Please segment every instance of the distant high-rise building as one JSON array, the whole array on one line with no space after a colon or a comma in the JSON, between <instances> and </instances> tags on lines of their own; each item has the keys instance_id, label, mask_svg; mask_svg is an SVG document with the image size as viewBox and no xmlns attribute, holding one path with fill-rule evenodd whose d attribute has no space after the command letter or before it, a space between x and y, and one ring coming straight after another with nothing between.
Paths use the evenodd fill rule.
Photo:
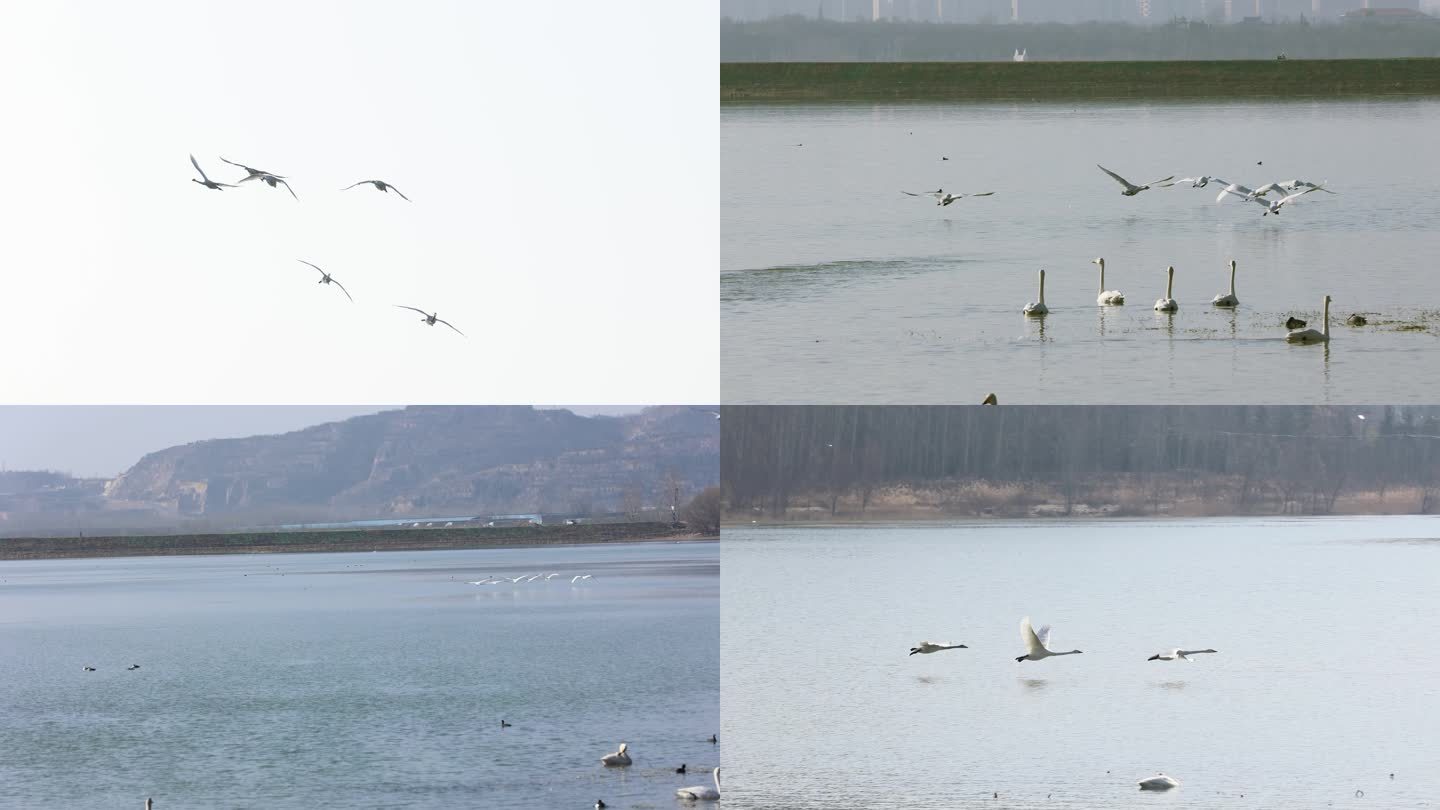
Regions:
<instances>
[{"instance_id":1,"label":"distant high-rise building","mask_svg":"<svg viewBox=\"0 0 1440 810\"><path fill-rule=\"evenodd\" d=\"M1017 22L1020 20L1020 0L1011 0L1011 4L1012 8L1011 13L1011 17L1012 21Z\"/></svg>"}]
</instances>

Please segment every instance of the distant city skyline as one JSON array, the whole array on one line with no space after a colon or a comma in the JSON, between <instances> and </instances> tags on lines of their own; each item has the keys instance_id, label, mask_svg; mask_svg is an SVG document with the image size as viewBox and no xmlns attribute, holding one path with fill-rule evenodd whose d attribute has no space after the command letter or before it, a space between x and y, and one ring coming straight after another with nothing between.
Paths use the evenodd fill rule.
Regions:
<instances>
[{"instance_id":1,"label":"distant city skyline","mask_svg":"<svg viewBox=\"0 0 1440 810\"><path fill-rule=\"evenodd\" d=\"M720 17L738 20L759 20L788 15L851 21L880 20L961 23L994 22L1055 22L1066 23L1101 22L1162 23L1177 18L1238 22L1255 17L1270 20L1338 20L1344 12L1368 8L1401 8L1433 12L1440 9L1440 0L720 0Z\"/></svg>"}]
</instances>

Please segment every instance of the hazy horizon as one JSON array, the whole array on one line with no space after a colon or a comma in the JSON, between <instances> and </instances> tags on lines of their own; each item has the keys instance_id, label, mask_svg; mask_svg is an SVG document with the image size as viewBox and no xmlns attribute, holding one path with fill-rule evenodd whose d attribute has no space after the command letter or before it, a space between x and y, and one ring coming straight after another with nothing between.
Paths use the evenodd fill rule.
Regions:
<instances>
[{"instance_id":1,"label":"hazy horizon","mask_svg":"<svg viewBox=\"0 0 1440 810\"><path fill-rule=\"evenodd\" d=\"M146 454L195 441L287 433L325 423L408 406L326 406L302 405L250 406L106 406L102 405L28 406L0 406L0 468L11 470L54 470L85 478L110 478L122 473ZM535 405L540 409L564 408L582 416L612 416L638 412L644 405L603 405L597 406Z\"/></svg>"}]
</instances>

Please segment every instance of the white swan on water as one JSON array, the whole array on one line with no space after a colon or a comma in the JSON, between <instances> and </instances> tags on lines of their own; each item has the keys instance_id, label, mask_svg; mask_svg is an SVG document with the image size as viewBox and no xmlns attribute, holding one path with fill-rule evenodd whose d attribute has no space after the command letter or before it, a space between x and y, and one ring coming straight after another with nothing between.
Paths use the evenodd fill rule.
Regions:
<instances>
[{"instance_id":1,"label":"white swan on water","mask_svg":"<svg viewBox=\"0 0 1440 810\"><path fill-rule=\"evenodd\" d=\"M1154 655L1146 660L1152 661L1156 660L1167 661L1179 660L1192 661L1188 656L1204 653L1216 653L1217 651L1213 649L1195 650L1183 650L1176 648L1166 653Z\"/></svg>"},{"instance_id":2,"label":"white swan on water","mask_svg":"<svg viewBox=\"0 0 1440 810\"><path fill-rule=\"evenodd\" d=\"M1156 776L1145 779L1138 782L1140 790L1168 790L1179 786L1179 782L1172 778L1161 773Z\"/></svg>"},{"instance_id":3,"label":"white swan on water","mask_svg":"<svg viewBox=\"0 0 1440 810\"><path fill-rule=\"evenodd\" d=\"M716 801L720 799L720 787L719 776L720 768L716 767L712 773L714 787L706 785L686 787L677 790L677 798L692 801L700 800L707 801Z\"/></svg>"},{"instance_id":4,"label":"white swan on water","mask_svg":"<svg viewBox=\"0 0 1440 810\"><path fill-rule=\"evenodd\" d=\"M1098 264L1100 269L1099 290L1097 297L1097 304L1102 306L1107 305L1123 305L1125 301L1123 293L1117 290L1106 291L1104 288L1105 282L1105 260L1102 256L1093 260L1092 263Z\"/></svg>"},{"instance_id":5,"label":"white swan on water","mask_svg":"<svg viewBox=\"0 0 1440 810\"><path fill-rule=\"evenodd\" d=\"M1227 294L1217 295L1212 301L1213 306L1226 308L1233 308L1238 306L1239 301L1235 291L1235 284L1236 262L1232 259L1229 264L1230 268L1230 292Z\"/></svg>"},{"instance_id":6,"label":"white swan on water","mask_svg":"<svg viewBox=\"0 0 1440 810\"><path fill-rule=\"evenodd\" d=\"M1287 342L1303 344L1329 342L1329 313L1331 297L1327 294L1324 299L1323 318L1323 331L1318 331L1312 328L1302 330L1298 329L1289 332L1286 337Z\"/></svg>"},{"instance_id":7,"label":"white swan on water","mask_svg":"<svg viewBox=\"0 0 1440 810\"><path fill-rule=\"evenodd\" d=\"M1167 268L1167 288L1165 297L1157 300L1154 306L1155 311L1170 312L1174 312L1178 310L1178 304L1173 298L1173 285L1174 269L1172 265Z\"/></svg>"},{"instance_id":8,"label":"white swan on water","mask_svg":"<svg viewBox=\"0 0 1440 810\"><path fill-rule=\"evenodd\" d=\"M606 766L628 766L633 763L627 752L628 746L626 743L621 743L617 751L606 755L601 760L602 764Z\"/></svg>"},{"instance_id":9,"label":"white swan on water","mask_svg":"<svg viewBox=\"0 0 1440 810\"><path fill-rule=\"evenodd\" d=\"M959 644L935 643L927 641L922 641L915 647L911 648L909 655L920 654L929 654L944 650L953 649L968 649L967 645Z\"/></svg>"},{"instance_id":10,"label":"white swan on water","mask_svg":"<svg viewBox=\"0 0 1440 810\"><path fill-rule=\"evenodd\" d=\"M1045 272L1042 268L1039 272L1039 301L1030 303L1025 306L1022 311L1026 316L1041 317L1048 314L1048 308L1045 303L1044 294L1045 276Z\"/></svg>"},{"instance_id":11,"label":"white swan on water","mask_svg":"<svg viewBox=\"0 0 1440 810\"><path fill-rule=\"evenodd\" d=\"M1047 625L1043 627L1037 632L1033 629L1029 616L1022 618L1021 627L1022 642L1027 646L1027 653L1016 658L1017 662L1028 660L1037 661L1047 657L1075 654L1082 654L1081 650L1074 650L1066 652L1053 652L1047 648L1051 628Z\"/></svg>"}]
</instances>

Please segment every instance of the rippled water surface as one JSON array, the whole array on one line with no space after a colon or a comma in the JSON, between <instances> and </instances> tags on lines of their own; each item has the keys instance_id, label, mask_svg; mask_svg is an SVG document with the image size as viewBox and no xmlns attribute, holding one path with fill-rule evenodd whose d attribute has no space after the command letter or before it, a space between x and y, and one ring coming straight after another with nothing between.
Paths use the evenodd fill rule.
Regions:
<instances>
[{"instance_id":1,"label":"rippled water surface","mask_svg":"<svg viewBox=\"0 0 1440 810\"><path fill-rule=\"evenodd\" d=\"M718 543L650 543L619 546L463 551L0 562L0 806L75 808L139 807L151 796L159 807L591 808L599 797L615 808L675 806L675 789L698 781L672 772L683 761L696 770L718 765L719 748L705 741L718 729ZM466 579L560 571L552 581L476 588ZM608 771L597 760L627 741L636 764ZM576 573L592 573L592 581L570 585Z\"/></svg>"},{"instance_id":2,"label":"rippled water surface","mask_svg":"<svg viewBox=\"0 0 1440 810\"><path fill-rule=\"evenodd\" d=\"M1003 403L1440 402L1440 277L1433 271L1440 245L1440 161L1434 160L1440 101L1253 103L1209 101L1194 103L855 105L722 105L722 369L727 402L976 403L993 390ZM1167 175L1213 174L1252 186L1290 178L1328 182L1339 194L1311 193L1270 217L1253 203L1214 201L1219 189L1178 186L1123 198L1097 162L1140 184ZM1331 347L1287 345L1281 323L1292 313L1317 327L1325 294L1333 296ZM998 193L945 206L899 193L937 189ZM1098 255L1107 258L1106 287L1127 294L1124 308L1096 307ZM1239 311L1216 310L1208 302L1228 289L1228 260L1237 260ZM1048 318L1026 319L1020 309L1036 299L1039 268L1047 269ZM1176 267L1176 315L1154 313L1169 264ZM1365 313L1371 324L1356 329L1343 324L1350 313Z\"/></svg>"},{"instance_id":3,"label":"rippled water surface","mask_svg":"<svg viewBox=\"0 0 1440 810\"><path fill-rule=\"evenodd\" d=\"M1433 518L1012 522L849 528L745 528L725 531L722 660L727 808L1257 808L1416 807L1440 805L1440 658L1429 631L1440 606L1440 520ZM1084 654L1020 663L1019 619L1054 625L1053 648ZM1140 793L1135 781L1158 772L1174 775L1182 787L1164 794ZM1188 663L1146 660L1172 647L1219 650ZM967 644L969 648L910 657L907 650L921 640Z\"/></svg>"}]
</instances>

